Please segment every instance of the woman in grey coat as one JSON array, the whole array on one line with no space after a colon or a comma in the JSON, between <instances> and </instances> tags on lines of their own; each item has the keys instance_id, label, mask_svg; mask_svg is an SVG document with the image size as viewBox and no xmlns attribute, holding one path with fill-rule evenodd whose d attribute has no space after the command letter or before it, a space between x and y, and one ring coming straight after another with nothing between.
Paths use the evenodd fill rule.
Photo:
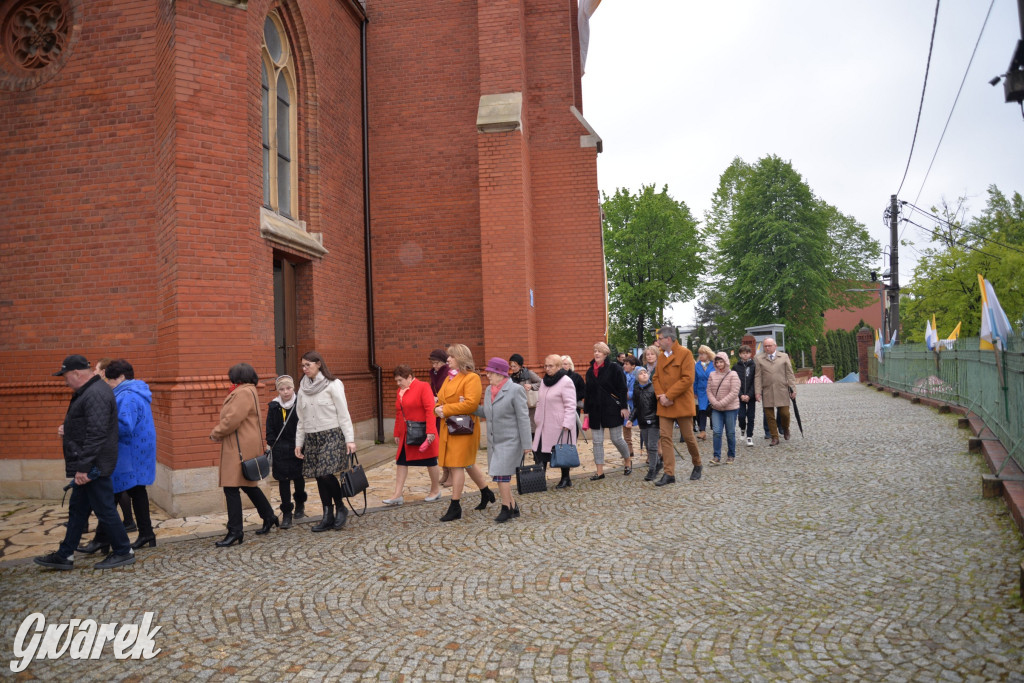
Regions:
<instances>
[{"instance_id":1,"label":"woman in grey coat","mask_svg":"<svg viewBox=\"0 0 1024 683\"><path fill-rule=\"evenodd\" d=\"M532 454L530 421L525 390L509 379L509 364L503 359L495 357L489 360L484 370L489 379L489 387L484 390L483 403L474 413L487 420L488 460L488 473L498 486L502 505L501 511L495 521L501 524L520 515L520 510L513 500L511 490L511 480L516 468L526 456Z\"/></svg>"}]
</instances>

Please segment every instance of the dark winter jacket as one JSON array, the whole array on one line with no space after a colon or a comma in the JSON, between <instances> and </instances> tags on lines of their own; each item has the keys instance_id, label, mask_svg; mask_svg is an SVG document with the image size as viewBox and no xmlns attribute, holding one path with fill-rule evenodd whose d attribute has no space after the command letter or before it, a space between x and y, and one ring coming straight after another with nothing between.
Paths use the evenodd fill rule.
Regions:
<instances>
[{"instance_id":1,"label":"dark winter jacket","mask_svg":"<svg viewBox=\"0 0 1024 683\"><path fill-rule=\"evenodd\" d=\"M754 387L756 372L756 366L753 358L746 361L738 360L731 369L736 372L740 379L740 388L739 392L740 396L747 395L753 400L755 396Z\"/></svg>"},{"instance_id":2,"label":"dark winter jacket","mask_svg":"<svg viewBox=\"0 0 1024 683\"><path fill-rule=\"evenodd\" d=\"M627 387L624 369L616 363L606 360L595 378L593 360L586 374L585 394L583 412L588 415L590 429L612 428L621 426L625 423L620 411L627 407L626 398Z\"/></svg>"},{"instance_id":3,"label":"dark winter jacket","mask_svg":"<svg viewBox=\"0 0 1024 683\"><path fill-rule=\"evenodd\" d=\"M277 481L294 479L302 476L302 460L295 457L295 445L298 420L294 401L290 409L284 411L287 415L287 424L279 401L275 399L269 403L266 421L265 435L267 444L273 446L272 463L272 474Z\"/></svg>"},{"instance_id":4,"label":"dark winter jacket","mask_svg":"<svg viewBox=\"0 0 1024 683\"><path fill-rule=\"evenodd\" d=\"M66 476L73 477L77 472L88 473L95 467L100 476L109 476L115 471L118 455L118 410L113 390L98 376L94 376L84 385L75 391L72 395L64 423L63 448L65 462Z\"/></svg>"},{"instance_id":5,"label":"dark winter jacket","mask_svg":"<svg viewBox=\"0 0 1024 683\"><path fill-rule=\"evenodd\" d=\"M574 384L576 394L577 406L580 407L585 397L585 383L583 377L578 373L574 371L569 371L568 375Z\"/></svg>"},{"instance_id":6,"label":"dark winter jacket","mask_svg":"<svg viewBox=\"0 0 1024 683\"><path fill-rule=\"evenodd\" d=\"M653 383L649 382L645 385L635 384L633 392L633 399L634 407L631 413L630 419L634 425L641 427L648 427L660 424L657 412L658 401L653 388Z\"/></svg>"}]
</instances>

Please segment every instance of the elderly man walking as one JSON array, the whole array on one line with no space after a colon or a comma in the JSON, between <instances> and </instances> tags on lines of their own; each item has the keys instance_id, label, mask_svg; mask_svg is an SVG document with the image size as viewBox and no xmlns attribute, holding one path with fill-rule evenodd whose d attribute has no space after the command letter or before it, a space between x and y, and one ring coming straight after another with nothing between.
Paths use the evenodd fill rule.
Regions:
<instances>
[{"instance_id":1,"label":"elderly man walking","mask_svg":"<svg viewBox=\"0 0 1024 683\"><path fill-rule=\"evenodd\" d=\"M118 412L113 390L93 370L86 358L80 355L71 355L66 358L55 376L62 376L73 392L61 431L66 475L75 479L69 505L69 520L65 537L57 551L34 559L35 564L54 569L67 570L74 568L74 553L79 544L90 511L94 511L113 548L113 552L95 565L93 569L106 569L135 564L135 559L126 530L116 510L111 479L118 458Z\"/></svg>"},{"instance_id":2,"label":"elderly man walking","mask_svg":"<svg viewBox=\"0 0 1024 683\"><path fill-rule=\"evenodd\" d=\"M676 330L670 326L664 326L658 331L656 344L660 350L652 382L658 402L657 411L659 418L660 448L664 469L663 477L654 484L662 486L675 483L675 453L673 441L673 422L678 424L694 467L689 479L700 480L702 471L702 461L693 432L693 418L696 413L693 389L695 366L693 355L689 350L678 343Z\"/></svg>"},{"instance_id":3,"label":"elderly man walking","mask_svg":"<svg viewBox=\"0 0 1024 683\"><path fill-rule=\"evenodd\" d=\"M763 352L756 357L755 388L756 400L762 403L764 414L768 424L771 436L770 446L778 446L780 428L785 439L790 440L790 399L795 397L795 377L789 355L777 350L777 344L774 338L768 337L763 342ZM779 412L779 421L776 420L776 407Z\"/></svg>"}]
</instances>

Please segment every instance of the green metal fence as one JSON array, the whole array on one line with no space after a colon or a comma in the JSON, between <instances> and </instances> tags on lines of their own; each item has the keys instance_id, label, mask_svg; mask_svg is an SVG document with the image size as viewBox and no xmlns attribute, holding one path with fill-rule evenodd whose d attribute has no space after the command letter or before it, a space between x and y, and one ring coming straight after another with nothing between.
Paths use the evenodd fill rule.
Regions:
<instances>
[{"instance_id":1,"label":"green metal fence","mask_svg":"<svg viewBox=\"0 0 1024 683\"><path fill-rule=\"evenodd\" d=\"M1000 353L979 348L979 337L958 339L951 350L944 349L938 354L928 350L923 343L897 345L885 353L881 364L871 355L869 359L869 378L872 382L907 393L944 401L965 407L982 417L1020 467L1024 470L1024 339L1016 337L1009 339L1008 348Z\"/></svg>"}]
</instances>

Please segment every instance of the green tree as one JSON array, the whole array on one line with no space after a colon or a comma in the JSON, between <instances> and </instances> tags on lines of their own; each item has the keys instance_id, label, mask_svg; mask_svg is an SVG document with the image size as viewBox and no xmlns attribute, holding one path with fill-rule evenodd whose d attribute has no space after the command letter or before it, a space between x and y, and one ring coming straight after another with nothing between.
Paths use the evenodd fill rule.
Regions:
<instances>
[{"instance_id":1,"label":"green tree","mask_svg":"<svg viewBox=\"0 0 1024 683\"><path fill-rule=\"evenodd\" d=\"M823 312L832 306L828 269L830 261L828 223L820 208L820 203L791 164L775 156L767 156L753 166L736 199L734 216L720 238L720 253L716 261L715 272L721 278L719 286L740 326L744 327L773 322L785 323L787 344L797 348L810 346L823 336Z\"/></svg>"},{"instance_id":2,"label":"green tree","mask_svg":"<svg viewBox=\"0 0 1024 683\"><path fill-rule=\"evenodd\" d=\"M612 197L604 196L602 205L604 213L603 230L609 292L610 322L610 342L625 348L645 345L651 328L664 323L664 309L668 304L692 299L703 270L703 260L696 257L699 247L697 224L686 204L671 197L666 186L659 192L651 185L643 186L636 195L620 187Z\"/></svg>"},{"instance_id":3,"label":"green tree","mask_svg":"<svg viewBox=\"0 0 1024 683\"><path fill-rule=\"evenodd\" d=\"M828 234L827 277L829 281L829 295L832 300L833 308L853 308L862 307L878 295L859 292L845 292L846 289L863 287L859 283L869 279L872 265L878 262L881 252L880 243L871 237L865 226L826 202L819 199L818 210L826 224Z\"/></svg>"},{"instance_id":4,"label":"green tree","mask_svg":"<svg viewBox=\"0 0 1024 683\"><path fill-rule=\"evenodd\" d=\"M931 230L931 246L925 249L901 298L901 340L908 342L923 342L925 323L935 316L940 339L946 337L958 322L962 323L961 336L976 336L980 331L980 297L978 273L991 282L1011 323L1019 333L1024 322L1024 244L1024 199L1018 191L1008 198L994 185L989 188L986 208L975 218L962 222L958 217L965 212L963 198L953 207L946 205L932 209L933 219L930 224L922 216L908 216L908 208L904 206L903 215Z\"/></svg>"}]
</instances>

